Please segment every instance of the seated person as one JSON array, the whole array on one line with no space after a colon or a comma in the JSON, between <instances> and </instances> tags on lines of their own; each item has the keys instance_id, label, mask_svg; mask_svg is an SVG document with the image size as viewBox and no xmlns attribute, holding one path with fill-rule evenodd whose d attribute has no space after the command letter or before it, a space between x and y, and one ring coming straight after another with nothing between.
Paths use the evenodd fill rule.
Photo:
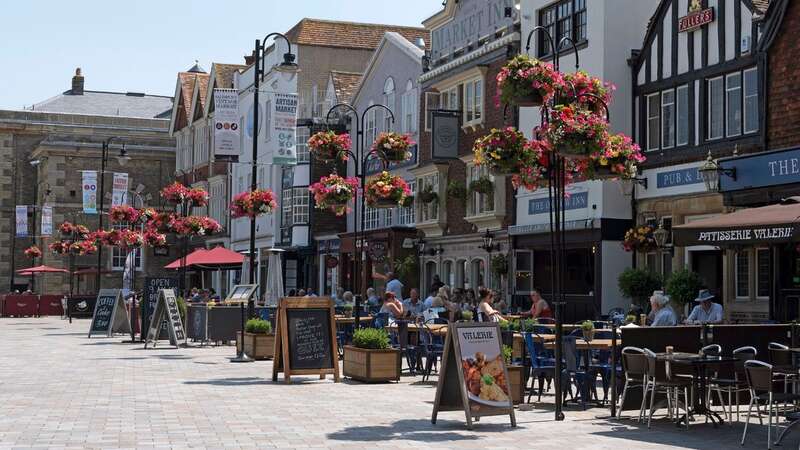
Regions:
<instances>
[{"instance_id":1,"label":"seated person","mask_svg":"<svg viewBox=\"0 0 800 450\"><path fill-rule=\"evenodd\" d=\"M379 298L376 294L375 288L369 287L366 292L367 296L367 304L370 306L377 306L381 303Z\"/></svg>"},{"instance_id":2,"label":"seated person","mask_svg":"<svg viewBox=\"0 0 800 450\"><path fill-rule=\"evenodd\" d=\"M483 321L488 321L496 322L505 321L500 312L492 306L493 298L491 291L482 287L479 290L480 303L478 307L478 311L483 317Z\"/></svg>"},{"instance_id":3,"label":"seated person","mask_svg":"<svg viewBox=\"0 0 800 450\"><path fill-rule=\"evenodd\" d=\"M385 299L382 306L381 305L380 313L388 313L390 318L398 319L403 317L404 313L403 304L395 297L394 293L390 292L385 292Z\"/></svg>"},{"instance_id":4,"label":"seated person","mask_svg":"<svg viewBox=\"0 0 800 450\"><path fill-rule=\"evenodd\" d=\"M420 298L419 293L417 289L411 289L410 294L410 298L406 299L403 303L405 313L411 317L416 317L422 315L424 309L424 305Z\"/></svg>"},{"instance_id":5,"label":"seated person","mask_svg":"<svg viewBox=\"0 0 800 450\"><path fill-rule=\"evenodd\" d=\"M532 304L531 309L520 314L522 317L539 318L553 318L553 313L546 300L541 295L540 291L534 288L531 292L530 297Z\"/></svg>"},{"instance_id":6,"label":"seated person","mask_svg":"<svg viewBox=\"0 0 800 450\"><path fill-rule=\"evenodd\" d=\"M433 307L433 303L435 298L436 298L438 291L439 288L434 289L436 290L431 289L428 296L425 300L424 303L424 309L429 309Z\"/></svg>"},{"instance_id":7,"label":"seated person","mask_svg":"<svg viewBox=\"0 0 800 450\"><path fill-rule=\"evenodd\" d=\"M653 295L650 298L650 302L654 315L651 325L655 327L662 326L677 326L677 318L672 308L668 305L670 298L661 291L654 291Z\"/></svg>"},{"instance_id":8,"label":"seated person","mask_svg":"<svg viewBox=\"0 0 800 450\"><path fill-rule=\"evenodd\" d=\"M723 322L723 309L721 305L710 301L716 297L707 289L704 289L699 291L698 297L694 301L700 303L695 306L686 321L686 324L718 324Z\"/></svg>"}]
</instances>

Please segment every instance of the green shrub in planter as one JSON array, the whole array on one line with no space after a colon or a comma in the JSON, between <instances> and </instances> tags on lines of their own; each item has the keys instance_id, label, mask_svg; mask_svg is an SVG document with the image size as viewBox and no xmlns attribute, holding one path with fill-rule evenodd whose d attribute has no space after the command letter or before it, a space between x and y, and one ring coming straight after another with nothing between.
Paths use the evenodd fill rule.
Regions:
<instances>
[{"instance_id":1,"label":"green shrub in planter","mask_svg":"<svg viewBox=\"0 0 800 450\"><path fill-rule=\"evenodd\" d=\"M626 324L631 324L636 322L637 320L637 316L635 315L627 315L625 319Z\"/></svg>"},{"instance_id":2,"label":"green shrub in planter","mask_svg":"<svg viewBox=\"0 0 800 450\"><path fill-rule=\"evenodd\" d=\"M267 321L258 318L248 319L245 326L245 330L247 333L258 334L269 334L272 330L271 323Z\"/></svg>"},{"instance_id":3,"label":"green shrub in planter","mask_svg":"<svg viewBox=\"0 0 800 450\"><path fill-rule=\"evenodd\" d=\"M590 331L594 330L594 324L592 321L586 320L581 323L581 327L582 331Z\"/></svg>"},{"instance_id":4,"label":"green shrub in planter","mask_svg":"<svg viewBox=\"0 0 800 450\"><path fill-rule=\"evenodd\" d=\"M384 329L368 328L361 328L354 332L352 341L354 346L363 349L373 349L378 350L387 349L389 346L389 338L388 334Z\"/></svg>"},{"instance_id":5,"label":"green shrub in planter","mask_svg":"<svg viewBox=\"0 0 800 450\"><path fill-rule=\"evenodd\" d=\"M507 364L511 364L513 356L513 349L512 347L507 345L503 345L502 348L502 353L505 360Z\"/></svg>"},{"instance_id":6,"label":"green shrub in planter","mask_svg":"<svg viewBox=\"0 0 800 450\"><path fill-rule=\"evenodd\" d=\"M473 312L468 310L463 310L462 309L461 314L462 321L470 322L473 321Z\"/></svg>"},{"instance_id":7,"label":"green shrub in planter","mask_svg":"<svg viewBox=\"0 0 800 450\"><path fill-rule=\"evenodd\" d=\"M646 309L648 305L647 303L649 298L655 290L660 290L662 285L662 280L661 276L648 270L628 268L619 275L618 280L618 285L620 290L624 297L631 299L634 304Z\"/></svg>"},{"instance_id":8,"label":"green shrub in planter","mask_svg":"<svg viewBox=\"0 0 800 450\"><path fill-rule=\"evenodd\" d=\"M687 269L682 269L672 273L666 283L665 290L671 301L678 305L683 305L693 301L697 294L697 292L703 288L703 281L700 276L696 273Z\"/></svg>"},{"instance_id":9,"label":"green shrub in planter","mask_svg":"<svg viewBox=\"0 0 800 450\"><path fill-rule=\"evenodd\" d=\"M538 325L538 320L534 319L524 319L521 326L522 327L522 331L527 332L533 332L535 330L535 326Z\"/></svg>"},{"instance_id":10,"label":"green shrub in planter","mask_svg":"<svg viewBox=\"0 0 800 450\"><path fill-rule=\"evenodd\" d=\"M182 324L186 328L187 304L183 297L177 297L177 304Z\"/></svg>"}]
</instances>

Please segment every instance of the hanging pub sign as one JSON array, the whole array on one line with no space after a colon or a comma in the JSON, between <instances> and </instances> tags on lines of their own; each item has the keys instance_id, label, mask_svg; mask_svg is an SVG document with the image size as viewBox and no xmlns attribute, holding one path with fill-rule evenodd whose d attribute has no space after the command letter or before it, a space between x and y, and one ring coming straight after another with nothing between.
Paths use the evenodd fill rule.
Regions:
<instances>
[{"instance_id":1,"label":"hanging pub sign","mask_svg":"<svg viewBox=\"0 0 800 450\"><path fill-rule=\"evenodd\" d=\"M499 325L495 323L450 323L445 339L444 348L431 421L435 425L439 411L465 411L467 428L472 429L473 418L496 415L509 415L511 426L515 427L516 423L512 401L508 374L502 351Z\"/></svg>"},{"instance_id":2,"label":"hanging pub sign","mask_svg":"<svg viewBox=\"0 0 800 450\"><path fill-rule=\"evenodd\" d=\"M220 89L218 88L214 90L214 155L217 157L231 157L238 156L240 149L240 141L239 116L238 93L236 89Z\"/></svg>"},{"instance_id":3,"label":"hanging pub sign","mask_svg":"<svg viewBox=\"0 0 800 450\"><path fill-rule=\"evenodd\" d=\"M279 373L284 373L284 382L289 383L294 375L318 375L323 380L327 374L332 374L335 382L339 382L339 369L336 331L333 300L329 297L289 297L280 299L277 312L272 380L277 382Z\"/></svg>"},{"instance_id":4,"label":"hanging pub sign","mask_svg":"<svg viewBox=\"0 0 800 450\"><path fill-rule=\"evenodd\" d=\"M460 112L456 111L436 110L431 111L432 129L432 153L433 159L458 159L459 135L459 126Z\"/></svg>"},{"instance_id":5,"label":"hanging pub sign","mask_svg":"<svg viewBox=\"0 0 800 450\"><path fill-rule=\"evenodd\" d=\"M714 21L715 19L715 11L713 7L703 9L700 0L692 0L689 6L689 12L686 16L679 18L678 25L678 32L687 32L695 30Z\"/></svg>"}]
</instances>

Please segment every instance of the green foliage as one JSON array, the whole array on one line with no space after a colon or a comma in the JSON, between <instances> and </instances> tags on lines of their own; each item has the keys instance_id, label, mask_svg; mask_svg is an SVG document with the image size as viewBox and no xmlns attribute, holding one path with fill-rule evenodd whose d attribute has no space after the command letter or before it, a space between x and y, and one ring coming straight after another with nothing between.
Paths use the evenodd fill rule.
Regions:
<instances>
[{"instance_id":1,"label":"green foliage","mask_svg":"<svg viewBox=\"0 0 800 450\"><path fill-rule=\"evenodd\" d=\"M471 182L469 186L470 191L482 194L492 194L494 191L494 185L492 181L487 176L483 176Z\"/></svg>"},{"instance_id":2,"label":"green foliage","mask_svg":"<svg viewBox=\"0 0 800 450\"><path fill-rule=\"evenodd\" d=\"M513 354L513 349L512 347L507 345L503 345L502 349L502 353L505 360L507 364L510 364L512 360Z\"/></svg>"},{"instance_id":3,"label":"green foliage","mask_svg":"<svg viewBox=\"0 0 800 450\"><path fill-rule=\"evenodd\" d=\"M401 206L404 207L409 207L413 206L414 200L414 196L412 195L408 195L410 196L405 197L403 201Z\"/></svg>"},{"instance_id":4,"label":"green foliage","mask_svg":"<svg viewBox=\"0 0 800 450\"><path fill-rule=\"evenodd\" d=\"M432 186L428 185L419 192L418 196L420 201L426 204L434 202L438 199L438 193L434 192Z\"/></svg>"},{"instance_id":5,"label":"green foliage","mask_svg":"<svg viewBox=\"0 0 800 450\"><path fill-rule=\"evenodd\" d=\"M183 327L186 328L187 304L183 297L177 297L177 304L182 323Z\"/></svg>"},{"instance_id":6,"label":"green foliage","mask_svg":"<svg viewBox=\"0 0 800 450\"><path fill-rule=\"evenodd\" d=\"M384 329L368 328L361 328L354 332L352 341L354 346L363 349L385 349L389 347L389 338L388 334Z\"/></svg>"},{"instance_id":7,"label":"green foliage","mask_svg":"<svg viewBox=\"0 0 800 450\"><path fill-rule=\"evenodd\" d=\"M538 320L534 319L526 319L522 321L522 331L527 332L532 332L535 330L535 326L538 325Z\"/></svg>"},{"instance_id":8,"label":"green foliage","mask_svg":"<svg viewBox=\"0 0 800 450\"><path fill-rule=\"evenodd\" d=\"M586 320L581 323L581 329L584 331L589 331L594 330L594 324L592 321Z\"/></svg>"},{"instance_id":9,"label":"green foliage","mask_svg":"<svg viewBox=\"0 0 800 450\"><path fill-rule=\"evenodd\" d=\"M637 319L638 318L634 315L627 315L625 319L626 324L635 323Z\"/></svg>"},{"instance_id":10,"label":"green foliage","mask_svg":"<svg viewBox=\"0 0 800 450\"><path fill-rule=\"evenodd\" d=\"M418 272L418 259L416 255L412 254L408 254L405 258L400 259L396 259L394 263L395 268L395 272L399 278L405 281L411 279L413 279Z\"/></svg>"},{"instance_id":11,"label":"green foliage","mask_svg":"<svg viewBox=\"0 0 800 450\"><path fill-rule=\"evenodd\" d=\"M468 310L464 310L462 311L461 312L461 316L463 321L472 321L474 317L473 314L473 312Z\"/></svg>"},{"instance_id":12,"label":"green foliage","mask_svg":"<svg viewBox=\"0 0 800 450\"><path fill-rule=\"evenodd\" d=\"M258 334L268 334L272 332L271 322L267 321L257 318L252 318L247 321L245 326L245 330L247 333Z\"/></svg>"},{"instance_id":13,"label":"green foliage","mask_svg":"<svg viewBox=\"0 0 800 450\"><path fill-rule=\"evenodd\" d=\"M492 272L499 275L503 275L508 273L509 267L508 260L505 254L500 254L494 255L491 260L490 265Z\"/></svg>"},{"instance_id":14,"label":"green foliage","mask_svg":"<svg viewBox=\"0 0 800 450\"><path fill-rule=\"evenodd\" d=\"M354 309L354 305L351 303L346 303L341 307L346 311L351 311Z\"/></svg>"},{"instance_id":15,"label":"green foliage","mask_svg":"<svg viewBox=\"0 0 800 450\"><path fill-rule=\"evenodd\" d=\"M466 189L463 184L455 181L449 181L446 191L448 198L452 198L457 199L462 201L466 200L467 193Z\"/></svg>"},{"instance_id":16,"label":"green foliage","mask_svg":"<svg viewBox=\"0 0 800 450\"><path fill-rule=\"evenodd\" d=\"M666 283L665 290L670 299L676 303L682 305L693 301L699 290L703 288L703 282L700 276L695 272L686 269L682 269L672 273Z\"/></svg>"},{"instance_id":17,"label":"green foliage","mask_svg":"<svg viewBox=\"0 0 800 450\"><path fill-rule=\"evenodd\" d=\"M652 295L653 291L661 289L662 284L662 280L661 276L648 270L628 268L619 275L618 282L618 286L624 297L631 299L634 304L642 307L646 307L647 299Z\"/></svg>"},{"instance_id":18,"label":"green foliage","mask_svg":"<svg viewBox=\"0 0 800 450\"><path fill-rule=\"evenodd\" d=\"M502 321L500 323L500 327L502 331L520 331L521 329L521 325L519 320L517 319L512 319L514 320Z\"/></svg>"}]
</instances>

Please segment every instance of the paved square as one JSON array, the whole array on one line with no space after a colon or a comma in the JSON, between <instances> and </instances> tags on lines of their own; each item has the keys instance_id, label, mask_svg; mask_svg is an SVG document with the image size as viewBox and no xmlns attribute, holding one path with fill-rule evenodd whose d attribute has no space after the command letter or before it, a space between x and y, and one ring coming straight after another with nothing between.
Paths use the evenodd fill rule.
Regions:
<instances>
[{"instance_id":1,"label":"paved square","mask_svg":"<svg viewBox=\"0 0 800 450\"><path fill-rule=\"evenodd\" d=\"M145 350L139 345L121 344L124 337L87 339L88 320L66 321L55 318L0 319L0 448L64 448L87 449L130 448L223 448L417 448L424 446L447 448L628 449L655 449L674 448L711 449L738 448L743 424L737 423L716 429L707 424L694 424L687 432L662 419L649 430L630 420L609 421L607 410L566 408L566 422L553 422L550 403L517 413L518 428L512 430L504 417L483 418L471 432L465 429L463 413L441 413L437 426L430 423L435 386L413 377L404 377L401 383L368 385L346 381L337 384L309 377L290 385L270 382L271 362L232 365L227 359L235 354L233 347L174 349L166 346ZM745 448L766 448L766 428L754 425ZM784 448L796 447L800 431L787 437Z\"/></svg>"}]
</instances>

